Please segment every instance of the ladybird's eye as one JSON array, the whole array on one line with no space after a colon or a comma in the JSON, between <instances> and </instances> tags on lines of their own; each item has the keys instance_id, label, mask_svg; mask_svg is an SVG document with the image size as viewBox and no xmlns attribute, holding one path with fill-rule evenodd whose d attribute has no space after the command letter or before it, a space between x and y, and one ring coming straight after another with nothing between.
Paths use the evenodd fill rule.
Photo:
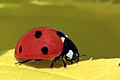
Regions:
<instances>
[{"instance_id":1,"label":"ladybird's eye","mask_svg":"<svg viewBox=\"0 0 120 80\"><path fill-rule=\"evenodd\" d=\"M44 55L48 54L48 48L45 46L41 48L41 50Z\"/></svg>"},{"instance_id":2,"label":"ladybird's eye","mask_svg":"<svg viewBox=\"0 0 120 80\"><path fill-rule=\"evenodd\" d=\"M58 31L57 34L59 37L66 37L63 33Z\"/></svg>"},{"instance_id":3,"label":"ladybird's eye","mask_svg":"<svg viewBox=\"0 0 120 80\"><path fill-rule=\"evenodd\" d=\"M35 32L35 36L36 38L40 38L42 34L43 33L39 30Z\"/></svg>"},{"instance_id":4,"label":"ladybird's eye","mask_svg":"<svg viewBox=\"0 0 120 80\"><path fill-rule=\"evenodd\" d=\"M20 46L19 49L19 53L23 52L22 51L22 46Z\"/></svg>"}]
</instances>

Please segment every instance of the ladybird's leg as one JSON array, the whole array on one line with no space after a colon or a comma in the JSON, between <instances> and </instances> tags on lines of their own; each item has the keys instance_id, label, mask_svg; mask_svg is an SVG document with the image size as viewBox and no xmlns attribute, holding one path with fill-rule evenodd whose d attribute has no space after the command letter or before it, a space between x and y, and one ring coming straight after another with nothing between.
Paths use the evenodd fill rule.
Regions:
<instances>
[{"instance_id":1,"label":"ladybird's leg","mask_svg":"<svg viewBox=\"0 0 120 80\"><path fill-rule=\"evenodd\" d=\"M52 68L55 62L59 62L57 61L61 58L59 56L55 58L54 59L51 64L50 67Z\"/></svg>"},{"instance_id":2,"label":"ladybird's leg","mask_svg":"<svg viewBox=\"0 0 120 80\"><path fill-rule=\"evenodd\" d=\"M65 55L65 60L67 61L71 61L70 62L72 65L74 63L73 59L68 59L67 55L66 57Z\"/></svg>"},{"instance_id":3,"label":"ladybird's leg","mask_svg":"<svg viewBox=\"0 0 120 80\"><path fill-rule=\"evenodd\" d=\"M20 65L30 61L32 60L27 60L23 61L14 63Z\"/></svg>"},{"instance_id":4,"label":"ladybird's leg","mask_svg":"<svg viewBox=\"0 0 120 80\"><path fill-rule=\"evenodd\" d=\"M61 58L63 62L65 69L67 67L66 62L63 58Z\"/></svg>"},{"instance_id":5,"label":"ladybird's leg","mask_svg":"<svg viewBox=\"0 0 120 80\"><path fill-rule=\"evenodd\" d=\"M72 63L70 64L73 64L73 60L69 61Z\"/></svg>"},{"instance_id":6,"label":"ladybird's leg","mask_svg":"<svg viewBox=\"0 0 120 80\"><path fill-rule=\"evenodd\" d=\"M80 62L79 61L79 57L78 59L72 59L70 60L71 64L76 63Z\"/></svg>"},{"instance_id":7,"label":"ladybird's leg","mask_svg":"<svg viewBox=\"0 0 120 80\"><path fill-rule=\"evenodd\" d=\"M52 68L55 62L54 60L53 60L50 66L50 68Z\"/></svg>"},{"instance_id":8,"label":"ladybird's leg","mask_svg":"<svg viewBox=\"0 0 120 80\"><path fill-rule=\"evenodd\" d=\"M38 59L34 60L34 62L38 62L42 60L43 59Z\"/></svg>"},{"instance_id":9,"label":"ladybird's leg","mask_svg":"<svg viewBox=\"0 0 120 80\"><path fill-rule=\"evenodd\" d=\"M80 60L79 57L76 61L77 64Z\"/></svg>"},{"instance_id":10,"label":"ladybird's leg","mask_svg":"<svg viewBox=\"0 0 120 80\"><path fill-rule=\"evenodd\" d=\"M42 60L43 59L37 59L36 62L38 62Z\"/></svg>"}]
</instances>

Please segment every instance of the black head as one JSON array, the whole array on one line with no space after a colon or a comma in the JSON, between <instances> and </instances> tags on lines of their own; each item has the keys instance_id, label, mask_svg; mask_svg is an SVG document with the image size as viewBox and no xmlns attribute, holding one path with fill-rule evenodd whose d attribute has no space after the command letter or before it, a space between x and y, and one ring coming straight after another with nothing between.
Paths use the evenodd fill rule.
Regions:
<instances>
[{"instance_id":1,"label":"black head","mask_svg":"<svg viewBox=\"0 0 120 80\"><path fill-rule=\"evenodd\" d=\"M79 62L79 57L80 57L78 52L75 52L73 56L72 60L76 62Z\"/></svg>"},{"instance_id":2,"label":"black head","mask_svg":"<svg viewBox=\"0 0 120 80\"><path fill-rule=\"evenodd\" d=\"M67 61L71 61L72 63L77 62L79 61L79 57L80 57L78 52L74 52L71 50L70 49L67 53L66 55L65 53L65 58Z\"/></svg>"}]
</instances>

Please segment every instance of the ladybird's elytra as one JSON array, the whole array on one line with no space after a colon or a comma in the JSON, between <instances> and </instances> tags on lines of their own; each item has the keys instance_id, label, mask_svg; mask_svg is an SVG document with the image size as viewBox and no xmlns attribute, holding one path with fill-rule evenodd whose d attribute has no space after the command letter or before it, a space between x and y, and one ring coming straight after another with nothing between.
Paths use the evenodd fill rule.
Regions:
<instances>
[{"instance_id":1,"label":"ladybird's elytra","mask_svg":"<svg viewBox=\"0 0 120 80\"><path fill-rule=\"evenodd\" d=\"M64 65L65 68L66 66L66 61L70 61L72 63L78 61L79 61L79 53L77 48L73 42L63 33L60 31L49 28L43 27L38 27L40 28L35 28L30 30L23 35L18 42L15 49L15 57L19 59L23 59L27 61L20 62L16 62L19 64L27 62L31 60L39 61L43 59L49 59L54 58L54 59L51 65L49 66L52 67L53 67L54 63L58 61L60 58L63 61Z\"/></svg>"}]
</instances>

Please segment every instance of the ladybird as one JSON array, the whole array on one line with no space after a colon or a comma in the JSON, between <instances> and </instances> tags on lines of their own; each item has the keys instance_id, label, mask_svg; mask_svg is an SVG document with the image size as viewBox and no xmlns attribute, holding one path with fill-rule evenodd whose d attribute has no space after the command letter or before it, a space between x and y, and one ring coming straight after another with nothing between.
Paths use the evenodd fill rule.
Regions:
<instances>
[{"instance_id":1,"label":"ladybird","mask_svg":"<svg viewBox=\"0 0 120 80\"><path fill-rule=\"evenodd\" d=\"M80 55L77 48L74 43L69 39L67 35L66 35L60 31L49 28L43 27L38 27L40 28L35 28L28 31L21 37L16 46L15 51L15 56L16 58L26 60L24 61L18 62L15 64L21 64L31 61L35 61L35 62L43 60L52 59L53 59L53 60L50 66L52 68L55 62L60 61L58 60L62 60L62 61L64 65L65 68L66 66L66 61L70 61L72 65L74 62L78 62L79 60Z\"/></svg>"}]
</instances>

